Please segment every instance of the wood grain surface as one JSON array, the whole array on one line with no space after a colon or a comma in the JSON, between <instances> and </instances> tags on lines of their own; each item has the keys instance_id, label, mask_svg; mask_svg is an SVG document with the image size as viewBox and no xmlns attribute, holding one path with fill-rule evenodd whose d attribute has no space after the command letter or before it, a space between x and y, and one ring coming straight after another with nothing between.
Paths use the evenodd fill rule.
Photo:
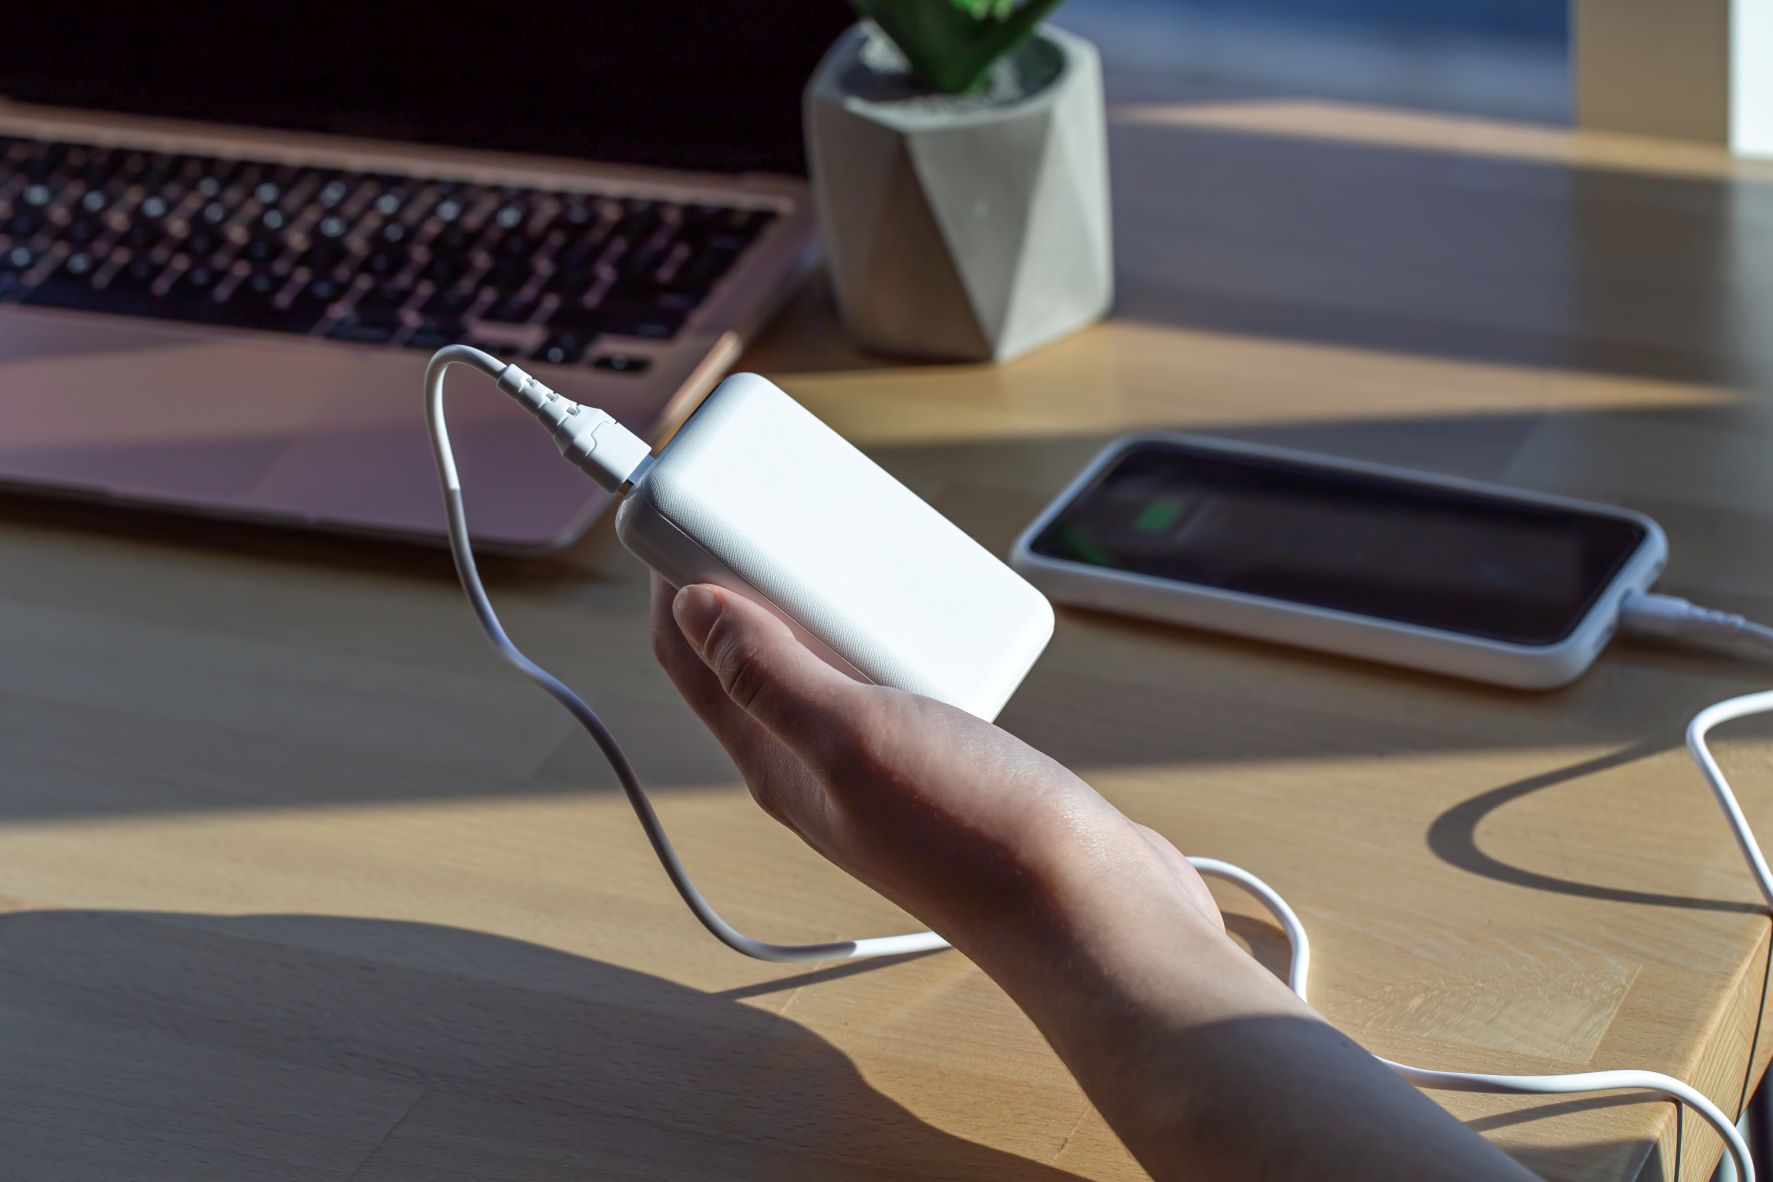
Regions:
<instances>
[{"instance_id":1,"label":"wood grain surface","mask_svg":"<svg viewBox=\"0 0 1773 1182\"><path fill-rule=\"evenodd\" d=\"M0 506L0 1173L18 1179L1127 1179L1142 1176L1023 1017L957 954L811 971L745 962L704 935L671 892L589 741L486 648L440 553L12 500ZM747 357L991 547L999 549L1106 439L1130 428L1182 427L1615 501L1655 515L1672 538L1668 588L1712 605L1773 619L1773 355L1764 310L1773 291L1773 174L1706 149L1326 103L1215 99L1117 103L1111 115L1121 297L1113 321L1007 367L928 367L859 356L845 344L816 281ZM1773 680L1773 668L1728 656L1620 645L1569 690L1529 696L1067 610L1050 652L1002 719L1184 848L1249 866L1293 900L1315 937L1317 1005L1369 1048L1425 1066L1522 1072L1641 1066L1682 1075L1734 1109L1767 1063L1768 919L1679 739L1694 709ZM643 574L605 527L556 559L488 563L488 583L514 635L586 692L628 744L682 852L717 905L749 931L780 941L890 932L909 922L767 821L648 658ZM1705 1178L1719 1145L1667 1103L1636 1096L1516 1099L1440 1094L1454 1112L1549 1179ZM1773 811L1773 728L1742 723L1719 738L1751 819ZM1274 965L1277 932L1229 891L1232 931Z\"/></svg>"}]
</instances>

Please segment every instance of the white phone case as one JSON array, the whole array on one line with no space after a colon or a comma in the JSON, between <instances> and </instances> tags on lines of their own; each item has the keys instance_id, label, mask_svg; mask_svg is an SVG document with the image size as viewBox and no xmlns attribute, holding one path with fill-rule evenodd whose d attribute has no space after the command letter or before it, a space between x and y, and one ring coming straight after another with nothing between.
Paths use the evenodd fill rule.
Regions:
<instances>
[{"instance_id":1,"label":"white phone case","mask_svg":"<svg viewBox=\"0 0 1773 1182\"><path fill-rule=\"evenodd\" d=\"M989 720L995 717L1051 638L1054 611L1039 591L773 384L755 374L735 374L712 392L634 485L618 511L616 528L625 546L674 585L703 581L724 586L768 606L833 663L864 679L932 697Z\"/></svg>"},{"instance_id":2,"label":"white phone case","mask_svg":"<svg viewBox=\"0 0 1773 1182\"><path fill-rule=\"evenodd\" d=\"M1667 550L1665 535L1652 519L1629 510L1476 482L1259 445L1178 434L1155 433L1125 437L1109 445L1029 526L1012 547L1011 564L1057 602L1196 627L1523 689L1548 689L1570 683L1589 667L1615 631L1621 599L1633 591L1647 589L1664 568ZM1151 442L1172 442L1233 456L1286 460L1324 470L1374 476L1512 502L1555 507L1628 520L1644 527L1644 539L1571 633L1554 643L1539 645L1511 643L1057 559L1033 552L1032 543L1055 517L1126 449Z\"/></svg>"}]
</instances>

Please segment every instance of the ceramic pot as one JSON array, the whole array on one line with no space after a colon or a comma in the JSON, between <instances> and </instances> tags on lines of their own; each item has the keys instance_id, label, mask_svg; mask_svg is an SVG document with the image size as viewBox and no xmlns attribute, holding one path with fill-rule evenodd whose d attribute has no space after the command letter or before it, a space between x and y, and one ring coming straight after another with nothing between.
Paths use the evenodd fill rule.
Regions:
<instances>
[{"instance_id":1,"label":"ceramic pot","mask_svg":"<svg viewBox=\"0 0 1773 1182\"><path fill-rule=\"evenodd\" d=\"M1008 360L1102 318L1112 299L1112 263L1103 94L1099 56L1089 41L1045 26L997 65L979 94L933 95L914 82L896 48L870 24L848 30L822 59L805 93L805 122L812 177L824 245L841 314L856 343L874 351L946 360Z\"/></svg>"}]
</instances>

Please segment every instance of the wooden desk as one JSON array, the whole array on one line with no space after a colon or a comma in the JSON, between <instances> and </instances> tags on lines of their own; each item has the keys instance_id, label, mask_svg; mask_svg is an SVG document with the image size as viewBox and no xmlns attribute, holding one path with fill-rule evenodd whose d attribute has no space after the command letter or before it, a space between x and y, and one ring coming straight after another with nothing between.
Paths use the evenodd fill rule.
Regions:
<instances>
[{"instance_id":1,"label":"wooden desk","mask_svg":"<svg viewBox=\"0 0 1773 1182\"><path fill-rule=\"evenodd\" d=\"M0 519L0 981L0 1159L17 1179L1133 1178L1138 1172L1025 1020L958 955L812 972L748 963L709 940L675 899L590 744L556 708L500 666L476 632L442 555L11 502ZM1672 590L1773 619L1773 406L1763 297L1773 293L1773 175L1707 151L1319 105L1120 105L1113 130L1122 299L1114 322L1003 369L892 366L851 354L814 285L750 358L982 539L998 548L1108 436L1164 425L1294 444L1621 502L1657 515L1673 538ZM1185 848L1248 865L1293 899L1315 935L1317 1005L1372 1049L1422 1065L1521 1072L1641 1065L1681 1074L1733 1109L1767 1062L1768 921L1679 739L1695 708L1773 679L1749 662L1622 646L1571 690L1530 697L1166 629L1065 612L1052 650L1004 718ZM760 814L648 658L642 574L603 530L555 561L489 565L489 582L511 629L609 713L709 896L749 931L784 941L899 930L907 919L821 862ZM1703 1178L1719 1147L1668 1104L1631 1096L1534 1100L1440 1096L1474 1126L1552 1179ZM1751 817L1773 811L1773 735L1742 725L1721 741ZM1224 892L1234 932L1272 962L1279 942L1245 899Z\"/></svg>"}]
</instances>

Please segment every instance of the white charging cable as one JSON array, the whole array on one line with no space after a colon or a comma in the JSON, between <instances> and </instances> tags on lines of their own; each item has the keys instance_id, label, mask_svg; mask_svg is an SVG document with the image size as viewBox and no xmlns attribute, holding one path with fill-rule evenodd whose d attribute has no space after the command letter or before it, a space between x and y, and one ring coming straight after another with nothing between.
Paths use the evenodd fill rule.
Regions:
<instances>
[{"instance_id":1,"label":"white charging cable","mask_svg":"<svg viewBox=\"0 0 1773 1182\"><path fill-rule=\"evenodd\" d=\"M696 918L720 941L740 953L760 960L793 963L900 955L949 947L947 941L932 931L803 945L781 945L760 941L737 930L713 909L684 868L626 754L595 710L566 685L519 650L502 627L479 578L466 525L460 482L448 436L443 397L445 372L451 365L464 364L494 378L499 388L530 409L551 431L565 456L614 493L643 473L651 458L643 442L603 412L565 399L519 368L468 346L452 345L437 351L428 365L425 384L431 439L444 491L450 547L462 586L484 632L502 657L562 705L591 736L610 765L670 881ZM1633 1090L1657 1093L1688 1105L1719 1134L1742 1182L1754 1182L1755 1172L1748 1146L1732 1120L1701 1092L1677 1078L1649 1071L1613 1070L1551 1075L1519 1075L1449 1072L1415 1067L1379 1058L1403 1079L1424 1088L1497 1093L1554 1094ZM1691 721L1687 744L1711 787L1768 905L1773 908L1773 876L1731 789L1707 746L1706 735L1718 723L1773 709L1773 691L1733 699L1707 708ZM1773 629L1669 597L1645 594L1628 597L1621 614L1624 629L1647 635L1749 640L1773 649ZM1291 950L1286 984L1302 999L1307 999L1311 947L1302 921L1282 896L1260 878L1233 864L1206 857L1187 858L1200 874L1236 883L1258 899L1284 932Z\"/></svg>"},{"instance_id":2,"label":"white charging cable","mask_svg":"<svg viewBox=\"0 0 1773 1182\"><path fill-rule=\"evenodd\" d=\"M1728 643L1743 642L1773 651L1773 628L1750 621L1745 616L1700 607L1683 598L1654 593L1640 592L1627 597L1622 606L1621 625L1626 632L1648 638L1690 640L1713 640Z\"/></svg>"},{"instance_id":3,"label":"white charging cable","mask_svg":"<svg viewBox=\"0 0 1773 1182\"><path fill-rule=\"evenodd\" d=\"M431 358L426 375L427 405L433 448L444 490L450 546L460 580L484 632L502 657L561 704L591 736L611 767L669 879L689 909L710 933L733 950L764 961L795 963L897 955L949 947L947 941L932 931L803 945L779 945L758 940L737 930L708 903L680 860L632 766L615 737L595 711L570 688L519 650L503 629L480 580L467 531L460 482L448 436L443 399L445 374L450 365L464 364L486 374L550 425L568 458L583 467L606 488L616 492L651 459L642 441L637 455L632 434L601 412L564 399L523 371L471 346L449 345Z\"/></svg>"},{"instance_id":4,"label":"white charging cable","mask_svg":"<svg viewBox=\"0 0 1773 1182\"><path fill-rule=\"evenodd\" d=\"M1742 1182L1754 1182L1755 1174L1751 1151L1736 1124L1704 1094L1680 1079L1653 1071L1622 1069L1547 1075L1520 1075L1458 1072L1417 1067L1375 1056L1396 1075L1420 1087L1441 1090L1510 1094L1567 1094L1618 1091L1648 1091L1688 1105L1724 1140L1724 1147ZM1208 858L1188 859L1204 875L1223 878L1237 883L1253 894L1276 921L1288 941L1291 955L1286 984L1303 1000L1308 1000L1310 944L1302 921L1279 893L1243 869Z\"/></svg>"}]
</instances>

